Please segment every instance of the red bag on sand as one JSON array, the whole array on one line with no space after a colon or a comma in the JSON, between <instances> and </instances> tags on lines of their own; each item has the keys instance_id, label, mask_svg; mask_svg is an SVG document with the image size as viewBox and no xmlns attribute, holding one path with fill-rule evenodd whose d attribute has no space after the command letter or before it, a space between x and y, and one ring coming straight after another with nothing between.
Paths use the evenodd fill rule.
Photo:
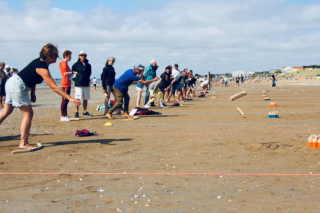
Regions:
<instances>
[{"instance_id":1,"label":"red bag on sand","mask_svg":"<svg viewBox=\"0 0 320 213\"><path fill-rule=\"evenodd\" d=\"M110 102L112 106L115 104L115 100L111 100Z\"/></svg>"},{"instance_id":2,"label":"red bag on sand","mask_svg":"<svg viewBox=\"0 0 320 213\"><path fill-rule=\"evenodd\" d=\"M89 136L93 135L97 135L97 133L95 132L90 132L90 131L86 129L81 129L83 130L76 130L75 136L80 137Z\"/></svg>"},{"instance_id":3,"label":"red bag on sand","mask_svg":"<svg viewBox=\"0 0 320 213\"><path fill-rule=\"evenodd\" d=\"M205 97L205 95L203 94L198 96L196 97Z\"/></svg>"},{"instance_id":4,"label":"red bag on sand","mask_svg":"<svg viewBox=\"0 0 320 213\"><path fill-rule=\"evenodd\" d=\"M172 106L180 106L180 104L178 103L173 103Z\"/></svg>"},{"instance_id":5,"label":"red bag on sand","mask_svg":"<svg viewBox=\"0 0 320 213\"><path fill-rule=\"evenodd\" d=\"M161 114L161 113L153 111L149 109L136 107L137 108L134 108L139 110L134 114L137 115L148 115L157 114Z\"/></svg>"}]
</instances>

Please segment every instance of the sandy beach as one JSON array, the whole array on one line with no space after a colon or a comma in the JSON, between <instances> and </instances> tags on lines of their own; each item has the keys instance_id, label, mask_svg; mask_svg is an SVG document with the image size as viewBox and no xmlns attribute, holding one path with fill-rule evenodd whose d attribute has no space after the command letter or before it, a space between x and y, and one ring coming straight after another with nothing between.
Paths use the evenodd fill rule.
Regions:
<instances>
[{"instance_id":1,"label":"sandy beach","mask_svg":"<svg viewBox=\"0 0 320 213\"><path fill-rule=\"evenodd\" d=\"M109 120L96 110L97 105L102 105L104 98L100 87L94 92L92 87L88 111L95 116L88 118L80 117L80 121L60 122L60 108L61 98L49 89L38 89L36 93L38 102L34 104L34 116L30 139L31 144L42 143L45 148L31 153L12 155L11 151L18 149L20 129L22 115L18 109L0 126L0 177L1 181L0 212L182 212L319 212L320 163L318 149L308 148L307 139L311 134L320 134L319 107L320 80L312 80L286 81L277 81L277 89L271 89L271 82L245 83L245 89L235 88L233 82L227 87L214 86L214 90L209 92L205 98L199 98L186 102L180 107L171 107L164 109L157 107L151 109L162 115L140 116L139 120L126 120L117 114L115 120ZM86 129L97 132L99 136L79 137L74 136L77 129ZM261 95L261 90L269 90L268 95L272 102L277 102L278 108L271 108ZM244 90L248 91L248 95L231 102L228 97ZM136 89L132 85L129 90L131 95L130 109L134 107L136 102ZM268 111L279 111L280 118L274 119L268 118ZM70 116L74 116L74 106L69 102L68 112ZM246 114L243 116L237 111L238 106ZM110 121L114 126L103 126Z\"/></svg>"}]
</instances>

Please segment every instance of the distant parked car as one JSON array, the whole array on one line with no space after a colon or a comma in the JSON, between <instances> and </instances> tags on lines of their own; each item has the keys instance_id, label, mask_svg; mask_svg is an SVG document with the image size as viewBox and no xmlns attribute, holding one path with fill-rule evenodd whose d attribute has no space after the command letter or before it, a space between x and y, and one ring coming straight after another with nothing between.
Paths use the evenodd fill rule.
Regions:
<instances>
[{"instance_id":1,"label":"distant parked car","mask_svg":"<svg viewBox=\"0 0 320 213\"><path fill-rule=\"evenodd\" d=\"M320 76L320 74L316 74L316 76Z\"/></svg>"}]
</instances>

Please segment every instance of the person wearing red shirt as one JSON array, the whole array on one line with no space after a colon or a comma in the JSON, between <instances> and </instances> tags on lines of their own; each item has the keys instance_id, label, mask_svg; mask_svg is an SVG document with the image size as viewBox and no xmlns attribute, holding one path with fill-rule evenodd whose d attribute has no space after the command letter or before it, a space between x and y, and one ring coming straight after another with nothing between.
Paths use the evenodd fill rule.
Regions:
<instances>
[{"instance_id":1,"label":"person wearing red shirt","mask_svg":"<svg viewBox=\"0 0 320 213\"><path fill-rule=\"evenodd\" d=\"M64 50L63 56L64 60L59 63L59 67L61 72L62 78L61 83L61 87L63 91L69 95L70 95L71 91L71 80L69 80L70 75L74 74L78 74L75 72L71 72L70 68L68 64L68 63L71 59L72 52L68 50L66 50L65 52ZM67 115L67 106L69 102L69 100L63 97L62 96L61 109L61 117L60 121L71 121L71 117Z\"/></svg>"}]
</instances>

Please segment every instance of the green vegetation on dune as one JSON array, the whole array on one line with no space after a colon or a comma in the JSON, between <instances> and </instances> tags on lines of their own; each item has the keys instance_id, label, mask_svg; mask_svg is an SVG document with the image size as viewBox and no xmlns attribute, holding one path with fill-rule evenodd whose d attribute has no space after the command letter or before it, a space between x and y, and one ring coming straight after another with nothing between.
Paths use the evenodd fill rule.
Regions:
<instances>
[{"instance_id":1,"label":"green vegetation on dune","mask_svg":"<svg viewBox=\"0 0 320 213\"><path fill-rule=\"evenodd\" d=\"M288 73L283 75L279 75L279 77L287 77L291 76L296 77L312 77L318 75L316 74L320 74L320 70L319 69L317 70L309 70L311 71L305 70L298 72L300 73L293 72L295 73Z\"/></svg>"}]
</instances>

